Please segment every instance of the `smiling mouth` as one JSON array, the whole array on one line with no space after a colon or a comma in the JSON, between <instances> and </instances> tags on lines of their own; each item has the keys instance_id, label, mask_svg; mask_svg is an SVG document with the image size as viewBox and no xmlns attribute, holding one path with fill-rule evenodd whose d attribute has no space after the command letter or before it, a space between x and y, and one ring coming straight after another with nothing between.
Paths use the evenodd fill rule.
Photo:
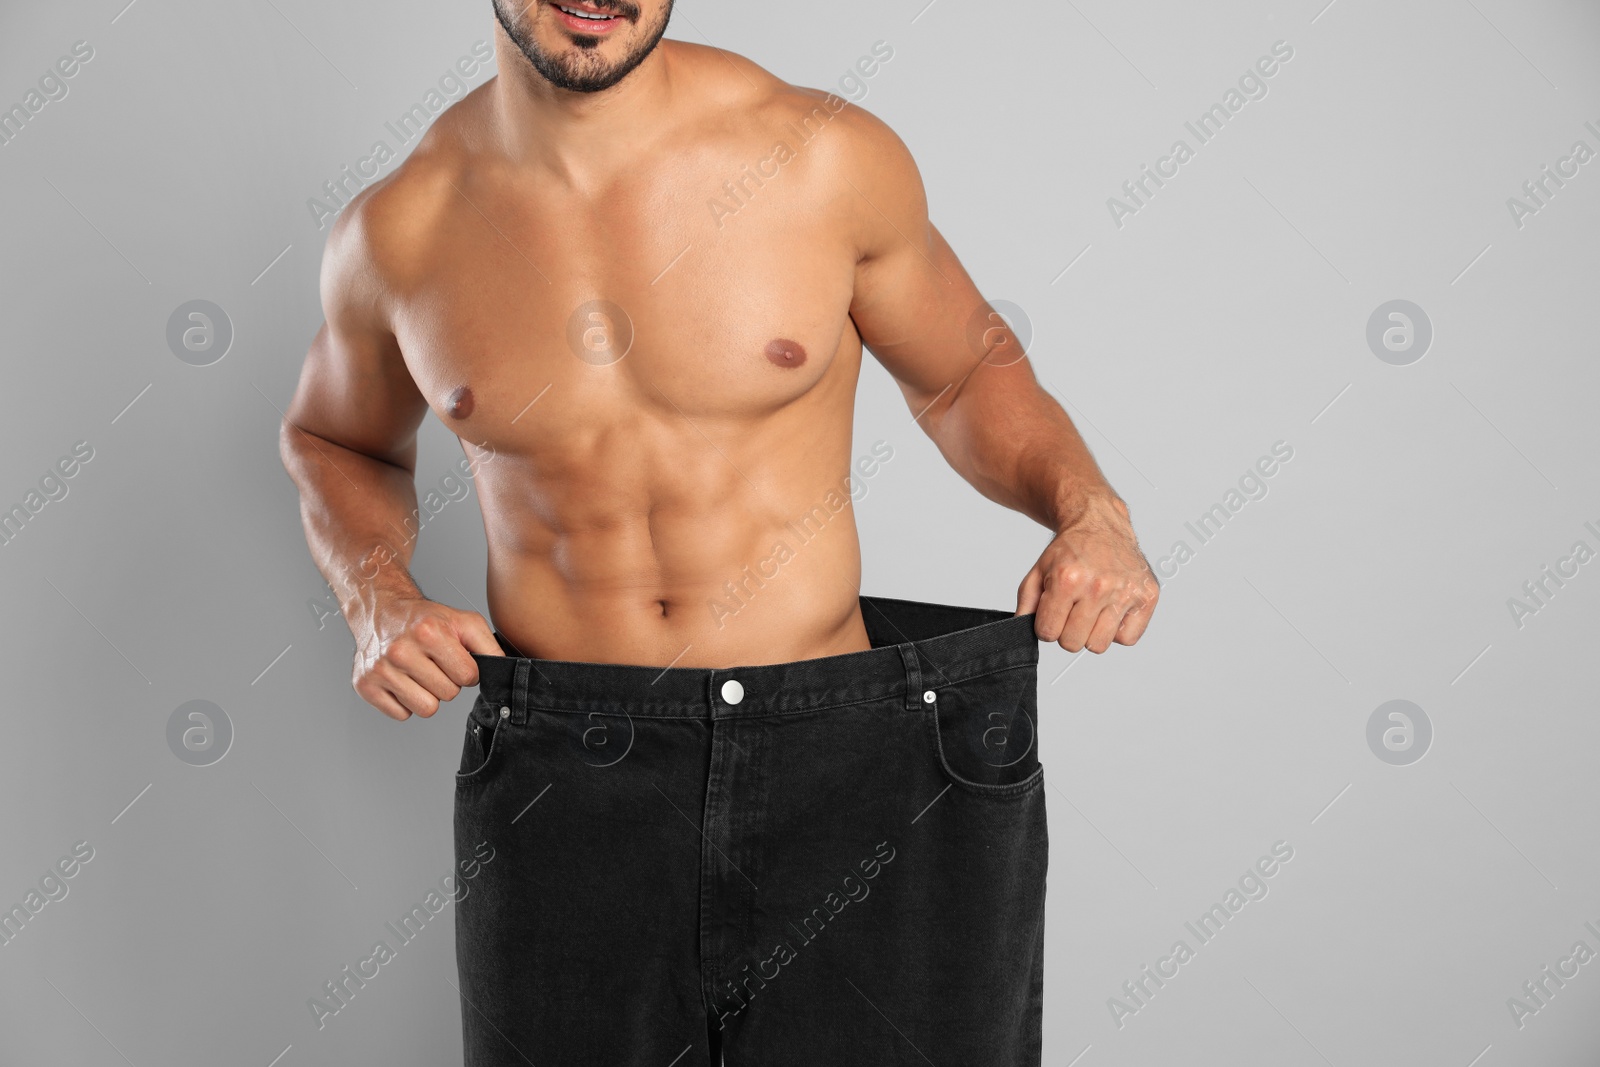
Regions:
<instances>
[{"instance_id":1,"label":"smiling mouth","mask_svg":"<svg viewBox=\"0 0 1600 1067\"><path fill-rule=\"evenodd\" d=\"M620 15L608 14L589 9L557 3L551 3L556 9L571 19L600 26L622 20Z\"/></svg>"}]
</instances>

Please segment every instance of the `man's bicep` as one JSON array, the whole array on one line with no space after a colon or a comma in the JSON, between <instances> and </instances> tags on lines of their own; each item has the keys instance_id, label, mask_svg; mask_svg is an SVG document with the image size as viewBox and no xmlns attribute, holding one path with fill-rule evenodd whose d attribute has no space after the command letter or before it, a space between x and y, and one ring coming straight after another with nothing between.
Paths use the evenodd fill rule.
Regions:
<instances>
[{"instance_id":1,"label":"man's bicep","mask_svg":"<svg viewBox=\"0 0 1600 1067\"><path fill-rule=\"evenodd\" d=\"M337 223L325 253L321 286L325 320L308 349L298 387L287 413L287 421L297 428L347 448L408 469L414 468L417 432L428 406L415 384L379 303L380 282L363 252L359 232L345 232ZM358 210L354 203L345 212Z\"/></svg>"},{"instance_id":2,"label":"man's bicep","mask_svg":"<svg viewBox=\"0 0 1600 1067\"><path fill-rule=\"evenodd\" d=\"M941 234L929 223L929 247L922 250L908 243L878 259L858 265L856 298L851 313L864 344L899 383L913 409L920 411L963 380L983 356L973 345L972 324L981 317L984 300Z\"/></svg>"},{"instance_id":3,"label":"man's bicep","mask_svg":"<svg viewBox=\"0 0 1600 1067\"><path fill-rule=\"evenodd\" d=\"M870 116L857 124L857 180L853 181L859 212L858 258L850 313L863 342L900 385L913 411L921 411L968 374L982 353L969 353L968 327L984 301L960 262L930 219L921 177L906 146L881 122Z\"/></svg>"}]
</instances>

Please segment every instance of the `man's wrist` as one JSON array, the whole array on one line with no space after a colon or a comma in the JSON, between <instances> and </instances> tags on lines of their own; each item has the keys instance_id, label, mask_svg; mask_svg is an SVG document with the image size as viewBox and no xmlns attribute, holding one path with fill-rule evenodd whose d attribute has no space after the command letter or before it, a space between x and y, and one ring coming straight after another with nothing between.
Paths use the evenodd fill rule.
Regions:
<instances>
[{"instance_id":1,"label":"man's wrist","mask_svg":"<svg viewBox=\"0 0 1600 1067\"><path fill-rule=\"evenodd\" d=\"M1086 522L1113 516L1125 523L1129 520L1129 512L1125 503L1108 484L1077 487L1059 497L1054 512L1053 529L1059 534Z\"/></svg>"},{"instance_id":2,"label":"man's wrist","mask_svg":"<svg viewBox=\"0 0 1600 1067\"><path fill-rule=\"evenodd\" d=\"M344 591L339 601L346 619L352 626L371 620L384 603L395 600L427 598L406 568L406 560L386 542L379 542L361 558L351 572L347 573Z\"/></svg>"}]
</instances>

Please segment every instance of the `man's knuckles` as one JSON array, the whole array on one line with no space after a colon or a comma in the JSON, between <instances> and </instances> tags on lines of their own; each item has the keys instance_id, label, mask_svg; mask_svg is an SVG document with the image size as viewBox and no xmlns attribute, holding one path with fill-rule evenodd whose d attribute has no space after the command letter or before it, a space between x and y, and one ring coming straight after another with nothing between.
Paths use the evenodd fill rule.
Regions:
<instances>
[{"instance_id":1,"label":"man's knuckles","mask_svg":"<svg viewBox=\"0 0 1600 1067\"><path fill-rule=\"evenodd\" d=\"M427 615L415 621L407 630L402 639L409 638L418 644L425 646L435 645L445 638L454 636L454 628L449 622L437 615Z\"/></svg>"}]
</instances>

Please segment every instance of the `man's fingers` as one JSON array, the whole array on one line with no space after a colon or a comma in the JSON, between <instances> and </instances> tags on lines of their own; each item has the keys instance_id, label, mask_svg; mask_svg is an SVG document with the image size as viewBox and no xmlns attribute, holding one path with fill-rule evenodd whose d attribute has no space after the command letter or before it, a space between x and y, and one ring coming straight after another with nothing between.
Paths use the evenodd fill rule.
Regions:
<instances>
[{"instance_id":1,"label":"man's fingers","mask_svg":"<svg viewBox=\"0 0 1600 1067\"><path fill-rule=\"evenodd\" d=\"M1071 607L1060 627L1057 641L1066 651L1075 652L1085 648L1097 654L1105 652L1114 641L1131 645L1148 623L1155 601L1154 592L1147 596L1116 592L1095 592L1103 583L1091 581L1075 583L1071 588ZM1058 596L1064 600L1068 593L1062 592ZM1059 589L1068 590L1065 582Z\"/></svg>"},{"instance_id":2,"label":"man's fingers","mask_svg":"<svg viewBox=\"0 0 1600 1067\"><path fill-rule=\"evenodd\" d=\"M471 667L471 658L452 641L447 641L438 646L432 647L410 642L400 644L390 651L391 664L441 703L454 699L463 686L454 679L463 672L458 660L465 659Z\"/></svg>"},{"instance_id":3,"label":"man's fingers","mask_svg":"<svg viewBox=\"0 0 1600 1067\"><path fill-rule=\"evenodd\" d=\"M391 693L386 690L382 690L371 696L363 695L363 699L386 715L398 721L403 721L411 717L411 713L401 706Z\"/></svg>"},{"instance_id":4,"label":"man's fingers","mask_svg":"<svg viewBox=\"0 0 1600 1067\"><path fill-rule=\"evenodd\" d=\"M359 696L392 718L403 720L414 714L426 717L434 715L442 703L455 699L464 687L479 683L479 671L473 655L505 656L484 616L415 597L392 601L392 611L372 623L359 635L353 682Z\"/></svg>"},{"instance_id":5,"label":"man's fingers","mask_svg":"<svg viewBox=\"0 0 1600 1067\"><path fill-rule=\"evenodd\" d=\"M1127 607L1114 601L1102 609L1093 627L1086 638L1085 647L1097 654L1105 652L1121 629L1127 612Z\"/></svg>"},{"instance_id":6,"label":"man's fingers","mask_svg":"<svg viewBox=\"0 0 1600 1067\"><path fill-rule=\"evenodd\" d=\"M1073 602L1072 607L1065 620L1057 643L1066 650L1072 652L1080 651L1086 644L1091 631L1101 613L1099 604L1086 598L1079 598Z\"/></svg>"},{"instance_id":7,"label":"man's fingers","mask_svg":"<svg viewBox=\"0 0 1600 1067\"><path fill-rule=\"evenodd\" d=\"M1044 582L1037 566L1026 575L1018 589L1018 598L1016 615L1021 615L1036 611L1039 602Z\"/></svg>"},{"instance_id":8,"label":"man's fingers","mask_svg":"<svg viewBox=\"0 0 1600 1067\"><path fill-rule=\"evenodd\" d=\"M482 655L506 656L506 654L495 639L492 628L482 615L475 612L463 612L458 615L456 622L458 638L468 651ZM475 684L477 665L473 664L474 681L467 684Z\"/></svg>"},{"instance_id":9,"label":"man's fingers","mask_svg":"<svg viewBox=\"0 0 1600 1067\"><path fill-rule=\"evenodd\" d=\"M463 617L453 617L436 628L418 633L424 651L456 688L443 691L433 688L434 694L452 700L461 687L478 684L478 668L470 653L468 642L478 639L468 635L469 624L463 619L467 613L462 613Z\"/></svg>"},{"instance_id":10,"label":"man's fingers","mask_svg":"<svg viewBox=\"0 0 1600 1067\"><path fill-rule=\"evenodd\" d=\"M440 701L408 675L395 668L380 672L383 684L399 705L409 713L428 718L437 711Z\"/></svg>"},{"instance_id":11,"label":"man's fingers","mask_svg":"<svg viewBox=\"0 0 1600 1067\"><path fill-rule=\"evenodd\" d=\"M1046 577L1042 578L1043 586L1034 610L1036 614L1035 633L1041 640L1054 642L1060 639L1079 593L1077 589L1066 583Z\"/></svg>"},{"instance_id":12,"label":"man's fingers","mask_svg":"<svg viewBox=\"0 0 1600 1067\"><path fill-rule=\"evenodd\" d=\"M1091 530L1084 534L1084 543L1070 543L1060 534L1022 581L1018 591L1018 614L1035 613L1035 631L1040 640L1058 643L1070 653L1087 648L1098 654L1105 652L1113 641L1131 645L1144 632L1159 595L1159 583L1129 534L1126 538L1107 545Z\"/></svg>"},{"instance_id":13,"label":"man's fingers","mask_svg":"<svg viewBox=\"0 0 1600 1067\"><path fill-rule=\"evenodd\" d=\"M1141 598L1141 602L1135 604L1122 619L1116 633L1115 642L1127 645L1133 645L1145 632L1151 619L1156 602L1156 596L1152 595Z\"/></svg>"}]
</instances>

